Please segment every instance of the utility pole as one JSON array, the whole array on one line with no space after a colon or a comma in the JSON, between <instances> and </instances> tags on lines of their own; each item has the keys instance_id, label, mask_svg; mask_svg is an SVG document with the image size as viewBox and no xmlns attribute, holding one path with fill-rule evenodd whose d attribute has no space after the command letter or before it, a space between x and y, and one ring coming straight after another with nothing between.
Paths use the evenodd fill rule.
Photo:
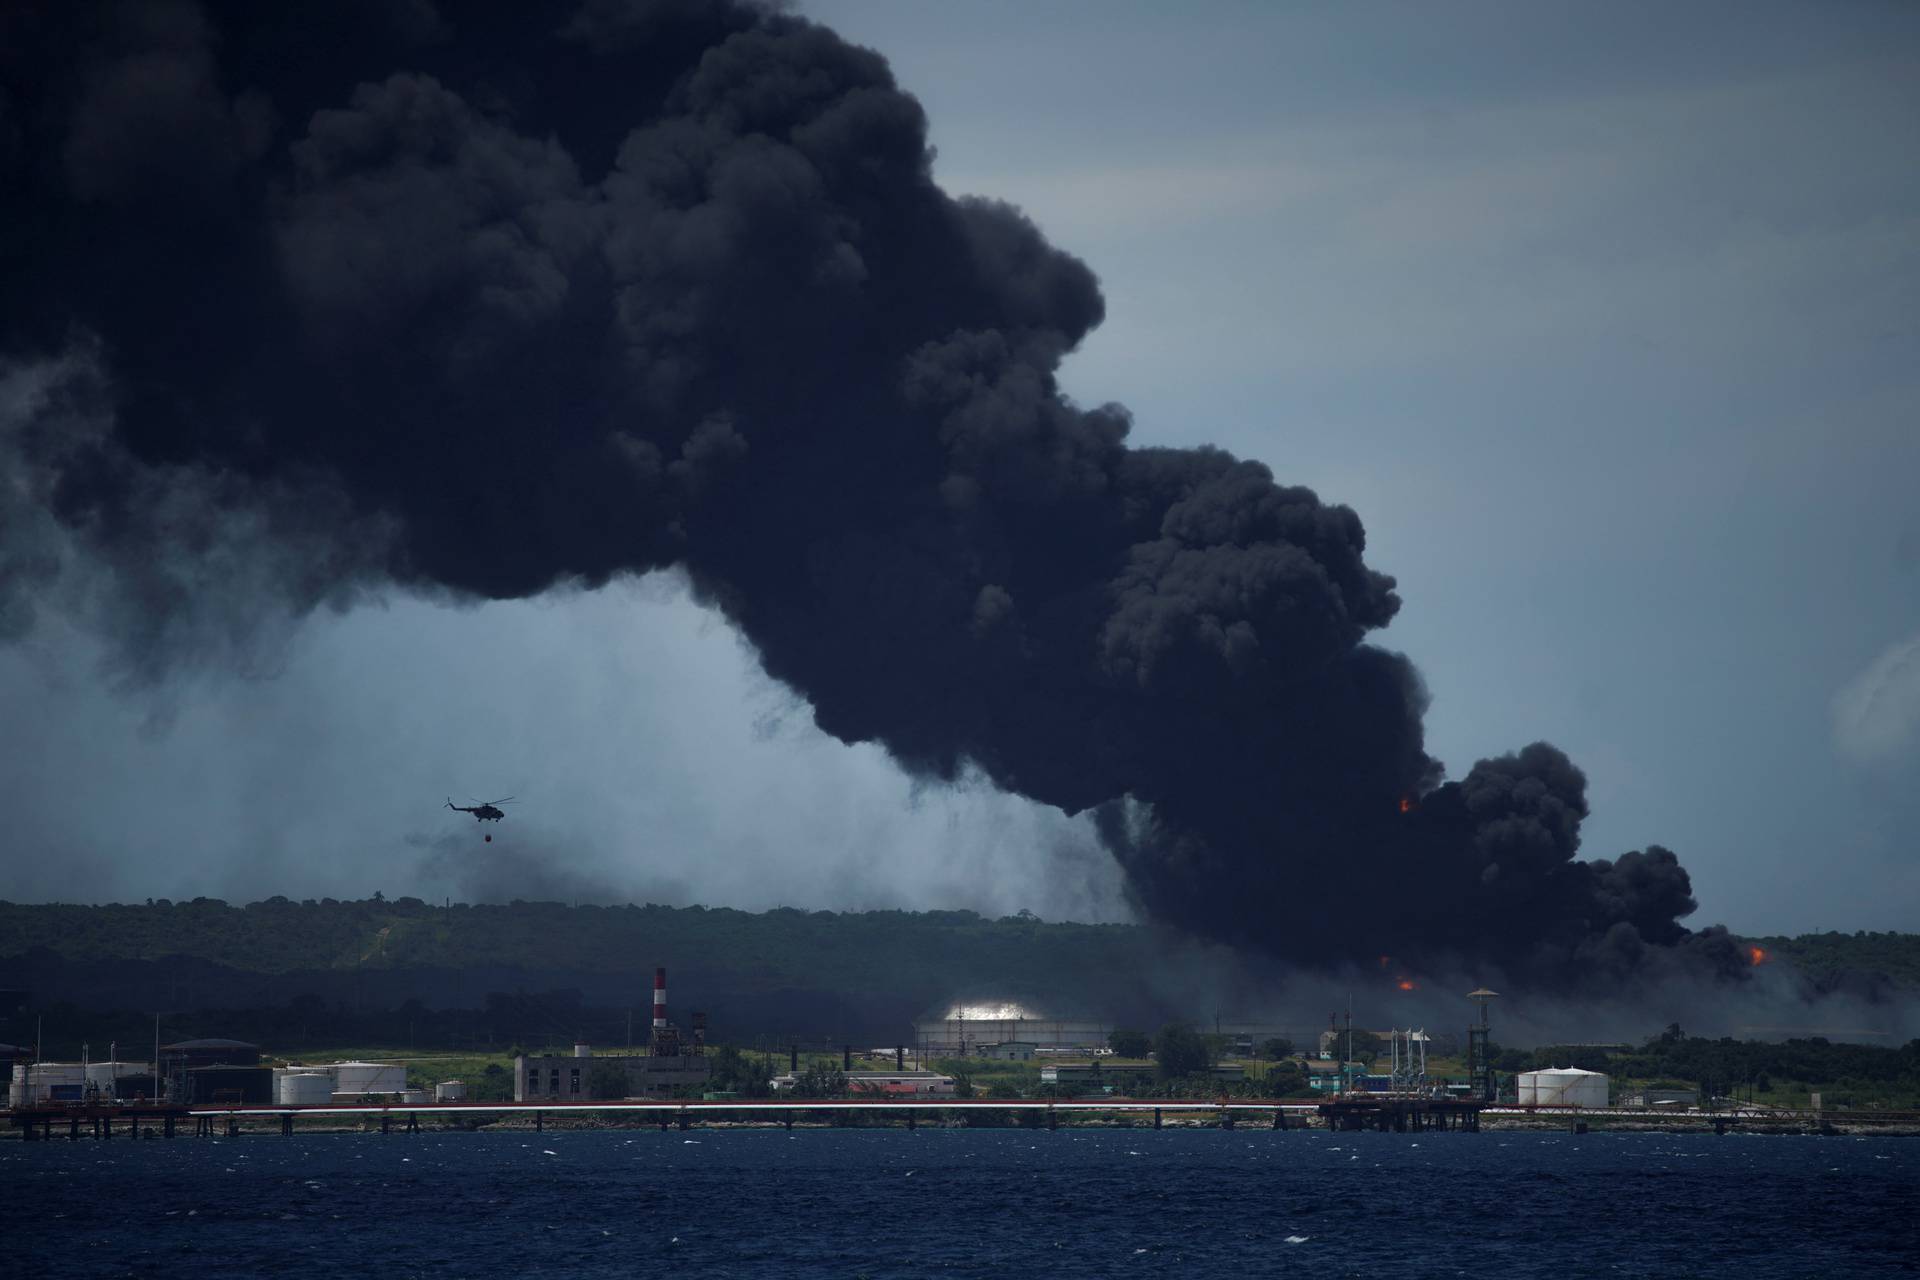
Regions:
<instances>
[{"instance_id":1,"label":"utility pole","mask_svg":"<svg viewBox=\"0 0 1920 1280\"><path fill-rule=\"evenodd\" d=\"M1346 1048L1341 1065L1341 1074L1344 1091L1351 1082L1351 1064L1353 1060L1352 998L1350 993L1346 1013Z\"/></svg>"}]
</instances>

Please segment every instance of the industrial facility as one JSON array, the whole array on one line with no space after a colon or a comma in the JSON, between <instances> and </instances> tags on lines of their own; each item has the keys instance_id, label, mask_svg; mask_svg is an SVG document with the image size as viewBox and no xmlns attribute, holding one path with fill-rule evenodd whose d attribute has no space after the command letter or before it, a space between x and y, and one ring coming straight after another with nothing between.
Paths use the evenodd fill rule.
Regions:
<instances>
[{"instance_id":1,"label":"industrial facility","mask_svg":"<svg viewBox=\"0 0 1920 1280\"><path fill-rule=\"evenodd\" d=\"M1011 1046L1028 1046L1038 1055L1076 1051L1092 1053L1107 1050L1110 1035L1124 1025L1107 1019L1079 1017L1050 1017L1016 1001L953 1002L937 1016L924 1017L913 1022L914 1042L921 1057L978 1057L1003 1058L1021 1051ZM1290 1029L1265 1022L1225 1021L1215 1018L1202 1029L1251 1048L1269 1038L1290 1036Z\"/></svg>"},{"instance_id":2,"label":"industrial facility","mask_svg":"<svg viewBox=\"0 0 1920 1280\"><path fill-rule=\"evenodd\" d=\"M576 1043L572 1055L521 1055L514 1059L514 1100L520 1102L535 1100L581 1101L595 1097L654 1098L670 1096L676 1088L705 1086L711 1075L711 1064L705 1053L706 1015L692 1013L690 1031L685 1038L667 1015L666 969L656 969L653 999L653 1021L646 1054L595 1057L589 1044ZM601 1083L596 1091L596 1073Z\"/></svg>"}]
</instances>

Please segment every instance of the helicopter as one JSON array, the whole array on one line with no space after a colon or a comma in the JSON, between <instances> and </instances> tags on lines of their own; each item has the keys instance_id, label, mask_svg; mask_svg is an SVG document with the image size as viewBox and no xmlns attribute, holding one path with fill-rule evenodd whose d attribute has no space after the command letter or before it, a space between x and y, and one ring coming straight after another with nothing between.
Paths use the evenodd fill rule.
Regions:
<instances>
[{"instance_id":1,"label":"helicopter","mask_svg":"<svg viewBox=\"0 0 1920 1280\"><path fill-rule=\"evenodd\" d=\"M452 810L474 814L476 821L500 821L506 814L497 806L514 801L514 797L508 797L485 802L476 801L472 806L455 806L448 797L447 807Z\"/></svg>"}]
</instances>

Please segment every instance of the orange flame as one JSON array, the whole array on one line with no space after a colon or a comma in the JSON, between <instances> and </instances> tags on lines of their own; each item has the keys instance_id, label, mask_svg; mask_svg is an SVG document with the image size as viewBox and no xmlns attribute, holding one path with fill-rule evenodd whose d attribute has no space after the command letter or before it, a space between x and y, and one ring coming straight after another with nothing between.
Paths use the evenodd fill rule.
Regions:
<instances>
[{"instance_id":1,"label":"orange flame","mask_svg":"<svg viewBox=\"0 0 1920 1280\"><path fill-rule=\"evenodd\" d=\"M1749 950L1750 962L1751 966L1758 966L1768 962L1769 957L1764 949L1758 946L1751 946Z\"/></svg>"},{"instance_id":2,"label":"orange flame","mask_svg":"<svg viewBox=\"0 0 1920 1280\"><path fill-rule=\"evenodd\" d=\"M1403 796L1398 803L1398 808L1400 813L1405 814L1410 813L1415 807L1415 802L1411 796Z\"/></svg>"},{"instance_id":3,"label":"orange flame","mask_svg":"<svg viewBox=\"0 0 1920 1280\"><path fill-rule=\"evenodd\" d=\"M1398 990L1409 992L1415 990L1417 984L1412 979L1402 978L1397 983Z\"/></svg>"}]
</instances>

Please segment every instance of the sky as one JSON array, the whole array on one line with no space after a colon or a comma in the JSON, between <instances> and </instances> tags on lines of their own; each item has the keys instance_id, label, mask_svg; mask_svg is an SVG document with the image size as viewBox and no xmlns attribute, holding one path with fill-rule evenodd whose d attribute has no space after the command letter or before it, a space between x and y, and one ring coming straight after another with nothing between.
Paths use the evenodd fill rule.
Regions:
<instances>
[{"instance_id":1,"label":"sky","mask_svg":"<svg viewBox=\"0 0 1920 1280\"><path fill-rule=\"evenodd\" d=\"M1913 927L1920 900L1920 332L1920 14L1906 5L1432 6L815 1L798 10L883 53L927 109L943 187L1012 201L1099 275L1108 317L1063 367L1070 395L1131 410L1134 444L1220 444L1361 513L1371 564L1397 576L1405 608L1378 640L1413 657L1432 691L1428 746L1454 768L1542 737L1564 747L1590 776L1586 857L1663 843L1690 868L1704 922L1756 933ZM1119 879L1085 823L976 784L950 789L910 780L877 749L828 739L728 628L666 574L590 592L468 607L389 594L290 628L248 672L201 670L154 689L115 688L91 639L54 622L0 654L0 720L32 738L0 777L13 853L0 862L0 897L24 901L209 896L611 897L752 907L959 907L1077 919L1126 919ZM518 796L491 844L442 801Z\"/></svg>"}]
</instances>

